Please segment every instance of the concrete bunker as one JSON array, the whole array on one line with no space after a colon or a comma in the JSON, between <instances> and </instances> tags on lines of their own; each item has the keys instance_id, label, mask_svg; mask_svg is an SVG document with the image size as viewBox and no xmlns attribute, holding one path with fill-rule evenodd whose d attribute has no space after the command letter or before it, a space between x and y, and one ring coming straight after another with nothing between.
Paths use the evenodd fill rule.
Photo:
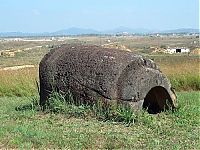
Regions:
<instances>
[{"instance_id":1,"label":"concrete bunker","mask_svg":"<svg viewBox=\"0 0 200 150\"><path fill-rule=\"evenodd\" d=\"M142 56L126 51L115 49L109 49L94 45L66 44L54 49L47 53L40 63L39 69L40 85L40 104L44 105L47 101L50 94L53 90L61 91L63 93L70 91L73 95L75 99L83 102L92 103L100 98L109 102L110 101L115 100L128 103L135 109L140 109L144 108L148 110L149 113L158 113L170 107L174 107L176 98L174 93L171 89L171 85L165 75L161 72L156 64L152 60L144 58Z\"/></svg>"}]
</instances>

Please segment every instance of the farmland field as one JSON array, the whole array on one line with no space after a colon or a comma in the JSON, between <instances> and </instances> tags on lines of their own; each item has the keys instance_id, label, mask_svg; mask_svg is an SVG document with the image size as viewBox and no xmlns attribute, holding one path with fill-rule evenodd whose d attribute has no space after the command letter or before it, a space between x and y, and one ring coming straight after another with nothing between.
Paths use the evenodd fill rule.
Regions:
<instances>
[{"instance_id":1,"label":"farmland field","mask_svg":"<svg viewBox=\"0 0 200 150\"><path fill-rule=\"evenodd\" d=\"M176 46L188 46L191 50L195 49L198 45L192 43L197 40L196 37L167 37L105 37L107 36L97 37L93 36L91 37L67 37L61 40L43 41L31 41L0 41L0 52L5 50L16 51L14 57L8 57L0 56L0 149L20 149L28 149L33 148L42 149L47 148L86 149L177 149L200 149L199 129L200 123L200 107L200 73L200 63L199 55L193 54L172 54L154 53L151 47ZM65 114L59 113L52 113L42 112L39 108L35 107L33 101L38 101L38 94L37 83L39 82L38 75L38 65L42 57L53 48L65 43L78 43L102 45L109 44L108 40L115 46L124 45L127 49L144 56L153 60L158 64L160 69L169 79L177 92L178 100L178 107L174 112L170 111L163 112L159 114L153 115L148 114L145 110L134 114L134 120L132 124L128 125L123 122L117 122L110 120L103 121L89 115L86 115L85 117L73 115L69 117ZM34 65L34 67L21 69L12 69L8 67L20 66L23 65ZM82 111L79 107L76 111Z\"/></svg>"}]
</instances>

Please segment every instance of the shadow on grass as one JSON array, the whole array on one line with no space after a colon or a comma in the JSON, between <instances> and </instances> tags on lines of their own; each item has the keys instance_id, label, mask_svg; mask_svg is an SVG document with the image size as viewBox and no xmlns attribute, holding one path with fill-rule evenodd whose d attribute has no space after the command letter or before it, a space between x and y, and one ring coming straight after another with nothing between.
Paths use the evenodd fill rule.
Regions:
<instances>
[{"instance_id":1,"label":"shadow on grass","mask_svg":"<svg viewBox=\"0 0 200 150\"><path fill-rule=\"evenodd\" d=\"M23 104L15 107L15 110L18 111L25 111L34 110L38 111L41 110L39 103L37 98L32 98L32 99L31 103L27 104Z\"/></svg>"}]
</instances>

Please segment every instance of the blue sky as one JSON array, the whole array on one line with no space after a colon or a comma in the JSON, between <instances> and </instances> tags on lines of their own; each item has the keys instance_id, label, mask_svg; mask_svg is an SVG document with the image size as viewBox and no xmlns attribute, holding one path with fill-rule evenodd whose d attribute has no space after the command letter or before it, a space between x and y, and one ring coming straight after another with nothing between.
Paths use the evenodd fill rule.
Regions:
<instances>
[{"instance_id":1,"label":"blue sky","mask_svg":"<svg viewBox=\"0 0 200 150\"><path fill-rule=\"evenodd\" d=\"M155 30L160 30L182 28L199 28L199 0L0 0L0 32L9 32L13 31L30 32L50 32L68 28L73 27L90 28L98 30L103 30L112 29L121 26L132 28L143 28Z\"/></svg>"}]
</instances>

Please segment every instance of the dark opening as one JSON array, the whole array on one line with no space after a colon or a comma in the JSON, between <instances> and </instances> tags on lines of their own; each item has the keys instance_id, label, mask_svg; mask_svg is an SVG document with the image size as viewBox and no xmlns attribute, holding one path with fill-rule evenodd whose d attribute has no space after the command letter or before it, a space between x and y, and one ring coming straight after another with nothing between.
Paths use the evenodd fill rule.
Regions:
<instances>
[{"instance_id":1,"label":"dark opening","mask_svg":"<svg viewBox=\"0 0 200 150\"><path fill-rule=\"evenodd\" d=\"M176 53L181 53L181 49L176 49Z\"/></svg>"},{"instance_id":2,"label":"dark opening","mask_svg":"<svg viewBox=\"0 0 200 150\"><path fill-rule=\"evenodd\" d=\"M160 86L157 86L153 88L149 91L144 100L143 107L145 109L149 112L147 113L153 114L160 113L160 112L170 108L170 105L172 105L172 101L168 93L165 88L164 88Z\"/></svg>"}]
</instances>

